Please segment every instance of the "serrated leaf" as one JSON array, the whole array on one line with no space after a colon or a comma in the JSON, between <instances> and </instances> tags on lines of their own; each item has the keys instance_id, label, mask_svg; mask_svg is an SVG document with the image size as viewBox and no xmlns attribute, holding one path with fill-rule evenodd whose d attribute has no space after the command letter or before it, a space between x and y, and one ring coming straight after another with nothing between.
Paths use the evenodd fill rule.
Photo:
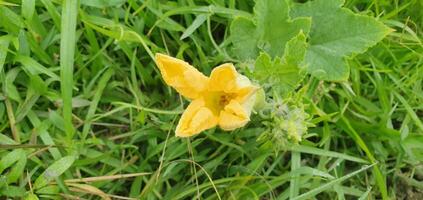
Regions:
<instances>
[{"instance_id":1,"label":"serrated leaf","mask_svg":"<svg viewBox=\"0 0 423 200\"><path fill-rule=\"evenodd\" d=\"M284 0L268 0L266 1L256 1L255 9L257 25L257 28L262 31L262 36L259 45L263 45L261 48L271 55L272 57L277 56L282 56L284 52L285 46L288 41L295 36L301 31L308 32L311 25L310 19L306 18L299 18L291 20L289 16L289 7L288 3Z\"/></svg>"},{"instance_id":2,"label":"serrated leaf","mask_svg":"<svg viewBox=\"0 0 423 200\"><path fill-rule=\"evenodd\" d=\"M269 0L267 1L257 1L254 9L255 17L252 19L241 17L235 19L232 23L230 28L233 46L233 54L242 60L255 59L259 54L260 50L266 51L271 57L282 56L284 52L286 43L292 38L298 34L301 30L306 33L308 32L311 25L311 20L308 18L299 18L291 20L288 14L289 12L289 4L284 0Z\"/></svg>"},{"instance_id":3,"label":"serrated leaf","mask_svg":"<svg viewBox=\"0 0 423 200\"><path fill-rule=\"evenodd\" d=\"M299 67L301 65L305 55L308 45L306 40L306 36L301 30L300 33L296 36L290 40L289 40L287 44L286 43L285 52L283 58L288 65L295 66Z\"/></svg>"},{"instance_id":4,"label":"serrated leaf","mask_svg":"<svg viewBox=\"0 0 423 200\"><path fill-rule=\"evenodd\" d=\"M46 185L53 180L62 174L72 165L75 160L75 156L65 156L55 162L44 171L36 180L34 184L34 188L37 189L42 187Z\"/></svg>"},{"instance_id":5,"label":"serrated leaf","mask_svg":"<svg viewBox=\"0 0 423 200\"><path fill-rule=\"evenodd\" d=\"M253 59L259 54L258 43L259 34L257 31L256 27L253 22L249 19L244 17L237 17L231 24L230 29L233 46L233 54L237 57L243 60Z\"/></svg>"},{"instance_id":6,"label":"serrated leaf","mask_svg":"<svg viewBox=\"0 0 423 200\"><path fill-rule=\"evenodd\" d=\"M344 60L345 56L350 56L354 53L362 53L368 48L374 45L385 37L391 30L380 22L371 17L355 14L348 9L342 7L344 0L317 0L294 6L290 14L295 17L312 17L312 25L309 35L310 39L309 42L310 46L306 54L306 61L308 64L308 72L312 75L323 80L339 81L346 80L349 75L349 69Z\"/></svg>"},{"instance_id":7,"label":"serrated leaf","mask_svg":"<svg viewBox=\"0 0 423 200\"><path fill-rule=\"evenodd\" d=\"M286 44L285 51L283 58L276 57L273 61L267 53L263 53L256 59L255 66L253 74L255 79L261 82L263 85L270 84L269 86L276 90L283 96L295 90L299 83L304 77L304 71L301 65L307 48L306 37L301 31L297 36L293 38Z\"/></svg>"}]
</instances>

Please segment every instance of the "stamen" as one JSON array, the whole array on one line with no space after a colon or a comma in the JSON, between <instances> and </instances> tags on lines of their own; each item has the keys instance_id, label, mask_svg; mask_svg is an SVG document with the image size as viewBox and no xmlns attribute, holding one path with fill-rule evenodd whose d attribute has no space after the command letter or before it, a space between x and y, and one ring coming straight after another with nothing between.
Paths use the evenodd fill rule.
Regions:
<instances>
[{"instance_id":1,"label":"stamen","mask_svg":"<svg viewBox=\"0 0 423 200\"><path fill-rule=\"evenodd\" d=\"M234 95L232 94L227 93L222 95L221 94L219 101L219 105L222 107L226 106L234 97Z\"/></svg>"}]
</instances>

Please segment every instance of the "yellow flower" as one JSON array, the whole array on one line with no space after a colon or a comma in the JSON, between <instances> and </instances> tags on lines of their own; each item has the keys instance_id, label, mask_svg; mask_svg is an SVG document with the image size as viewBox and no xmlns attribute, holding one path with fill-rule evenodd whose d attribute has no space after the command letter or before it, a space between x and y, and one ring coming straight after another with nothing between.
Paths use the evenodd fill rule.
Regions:
<instances>
[{"instance_id":1,"label":"yellow flower","mask_svg":"<svg viewBox=\"0 0 423 200\"><path fill-rule=\"evenodd\" d=\"M258 87L251 84L250 80L246 77L238 73L232 63L225 63L213 69L209 78L186 62L163 54L158 53L155 57L158 67L166 84L172 87L183 96L191 100L191 102L184 112L176 128L176 136L183 137L188 137L194 135L218 125L222 129L227 131L242 127L250 120L250 116L255 100Z\"/></svg>"}]
</instances>

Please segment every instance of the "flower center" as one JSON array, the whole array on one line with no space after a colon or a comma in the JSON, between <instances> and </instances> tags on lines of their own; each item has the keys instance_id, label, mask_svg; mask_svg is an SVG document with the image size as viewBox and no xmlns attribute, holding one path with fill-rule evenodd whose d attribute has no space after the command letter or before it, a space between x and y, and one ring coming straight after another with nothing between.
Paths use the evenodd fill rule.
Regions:
<instances>
[{"instance_id":1,"label":"flower center","mask_svg":"<svg viewBox=\"0 0 423 200\"><path fill-rule=\"evenodd\" d=\"M209 92L208 94L207 92L206 102L207 106L216 114L219 114L221 110L223 110L227 104L228 105L230 102L230 101L236 97L236 94L234 93L216 92Z\"/></svg>"},{"instance_id":2,"label":"flower center","mask_svg":"<svg viewBox=\"0 0 423 200\"><path fill-rule=\"evenodd\" d=\"M221 107L224 107L231 101L232 97L230 94L225 94L221 95L218 103Z\"/></svg>"}]
</instances>

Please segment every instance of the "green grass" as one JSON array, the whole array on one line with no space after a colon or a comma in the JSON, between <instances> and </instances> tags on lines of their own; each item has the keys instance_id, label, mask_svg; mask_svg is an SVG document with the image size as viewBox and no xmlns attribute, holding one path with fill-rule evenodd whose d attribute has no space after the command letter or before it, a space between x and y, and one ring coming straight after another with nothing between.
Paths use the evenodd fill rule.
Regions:
<instances>
[{"instance_id":1,"label":"green grass","mask_svg":"<svg viewBox=\"0 0 423 200\"><path fill-rule=\"evenodd\" d=\"M7 0L0 1L0 198L53 199L73 198L92 199L364 199L423 199L423 16L421 12L423 5L419 0L402 1L388 0L369 1L347 0L345 6L355 12L376 17L395 31L365 53L349 58L350 76L346 82L324 82L308 76L303 81L299 90L305 93L306 112L314 117L305 139L298 145L286 144L273 149L269 146L272 141L257 140L266 131L261 114L253 114L252 121L244 128L227 133L217 128L188 139L174 138L174 130L181 113L188 103L163 82L153 59L155 52L166 53L190 62L205 74L209 74L212 68L224 62L234 62L241 71L249 66L237 62L228 52L230 40L229 26L234 17L251 15L254 1L192 0L159 1L151 0L80 1L79 6L73 0Z\"/></svg>"}]
</instances>

